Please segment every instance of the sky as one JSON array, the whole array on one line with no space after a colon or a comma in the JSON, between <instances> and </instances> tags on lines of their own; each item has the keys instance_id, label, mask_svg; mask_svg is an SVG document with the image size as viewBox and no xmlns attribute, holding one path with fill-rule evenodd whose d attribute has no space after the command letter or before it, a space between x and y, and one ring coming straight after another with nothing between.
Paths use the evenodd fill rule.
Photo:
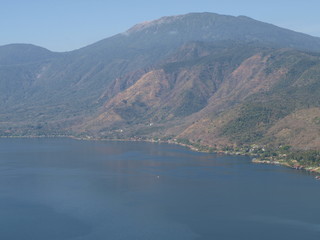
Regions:
<instances>
[{"instance_id":1,"label":"sky","mask_svg":"<svg viewBox=\"0 0 320 240\"><path fill-rule=\"evenodd\" d=\"M137 23L157 19L163 16L179 15L194 12L210 12L235 16L244 15L260 21L271 23L278 26L320 37L320 0L314 0L220 0L118 0L112 1L104 0L0 0L0 46L13 43L28 43L43 47L53 51L61 52L75 50L116 34L125 31Z\"/></svg>"}]
</instances>

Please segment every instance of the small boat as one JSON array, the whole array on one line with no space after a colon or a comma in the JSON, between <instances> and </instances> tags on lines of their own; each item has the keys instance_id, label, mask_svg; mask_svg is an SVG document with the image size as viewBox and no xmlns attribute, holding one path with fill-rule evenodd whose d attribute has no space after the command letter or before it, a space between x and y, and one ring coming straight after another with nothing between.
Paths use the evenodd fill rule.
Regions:
<instances>
[{"instance_id":1,"label":"small boat","mask_svg":"<svg viewBox=\"0 0 320 240\"><path fill-rule=\"evenodd\" d=\"M315 179L320 180L320 176L316 176Z\"/></svg>"}]
</instances>

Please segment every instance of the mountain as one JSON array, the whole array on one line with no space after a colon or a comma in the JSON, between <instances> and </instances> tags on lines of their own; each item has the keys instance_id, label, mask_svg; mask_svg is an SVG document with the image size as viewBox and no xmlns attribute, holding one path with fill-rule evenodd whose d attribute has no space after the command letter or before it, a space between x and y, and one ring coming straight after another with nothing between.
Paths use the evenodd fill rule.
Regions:
<instances>
[{"instance_id":1,"label":"mountain","mask_svg":"<svg viewBox=\"0 0 320 240\"><path fill-rule=\"evenodd\" d=\"M206 13L192 13L184 15L165 17L153 21L137 24L127 31L74 51L62 53L54 53L34 45L14 44L0 47L0 134L5 136L20 135L58 135L91 136L102 138L162 138L166 139L177 138L215 147L234 146L257 143L274 147L286 144L299 149L319 149L319 111L320 103L318 98L320 73L320 39L241 16L237 17Z\"/></svg>"},{"instance_id":2,"label":"mountain","mask_svg":"<svg viewBox=\"0 0 320 240\"><path fill-rule=\"evenodd\" d=\"M190 141L220 148L227 145L248 145L256 143L273 147L286 144L299 148L318 148L320 127L319 122L320 100L318 96L320 89L320 53L308 53L296 50L271 48L258 45L233 43L218 45L214 43L191 43L184 46L165 63L143 74L136 82L107 101L99 111L97 115L78 127L88 135L110 138L161 137L166 139L175 138L187 139ZM303 113L304 118L295 118Z\"/></svg>"}]
</instances>

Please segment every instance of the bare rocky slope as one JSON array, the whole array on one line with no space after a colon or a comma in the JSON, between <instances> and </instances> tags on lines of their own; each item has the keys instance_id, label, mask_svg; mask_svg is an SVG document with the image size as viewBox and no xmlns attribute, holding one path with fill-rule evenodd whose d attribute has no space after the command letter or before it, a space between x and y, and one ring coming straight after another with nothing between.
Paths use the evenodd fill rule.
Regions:
<instances>
[{"instance_id":1,"label":"bare rocky slope","mask_svg":"<svg viewBox=\"0 0 320 240\"><path fill-rule=\"evenodd\" d=\"M282 145L288 145L298 148L315 149L319 147L320 126L318 122L319 114L319 84L320 56L294 50L284 49L273 49L248 45L239 45L217 48L210 45L205 48L203 43L192 43L182 48L175 56L180 56L173 61L166 63L143 74L130 86L105 102L96 115L75 128L76 131L81 131L85 134L105 138L162 138L166 139L179 138L206 145L219 148L226 146L249 145L255 143L276 147ZM199 54L190 58L181 55L186 52L191 51L195 51ZM304 118L295 117L302 114Z\"/></svg>"}]
</instances>

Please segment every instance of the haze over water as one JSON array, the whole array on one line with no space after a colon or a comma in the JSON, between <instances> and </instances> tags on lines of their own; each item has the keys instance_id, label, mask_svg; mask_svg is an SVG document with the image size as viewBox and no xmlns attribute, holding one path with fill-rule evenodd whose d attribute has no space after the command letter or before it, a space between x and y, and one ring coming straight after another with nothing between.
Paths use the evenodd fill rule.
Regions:
<instances>
[{"instance_id":1,"label":"haze over water","mask_svg":"<svg viewBox=\"0 0 320 240\"><path fill-rule=\"evenodd\" d=\"M0 239L13 240L20 239L45 240L98 240L103 239L120 240L124 239L209 240L292 239L319 239L320 235L320 182L306 173L278 166L252 164L250 158L239 156L219 156L215 154L196 153L181 147L172 145L144 143L79 141L70 139L0 139Z\"/></svg>"}]
</instances>

